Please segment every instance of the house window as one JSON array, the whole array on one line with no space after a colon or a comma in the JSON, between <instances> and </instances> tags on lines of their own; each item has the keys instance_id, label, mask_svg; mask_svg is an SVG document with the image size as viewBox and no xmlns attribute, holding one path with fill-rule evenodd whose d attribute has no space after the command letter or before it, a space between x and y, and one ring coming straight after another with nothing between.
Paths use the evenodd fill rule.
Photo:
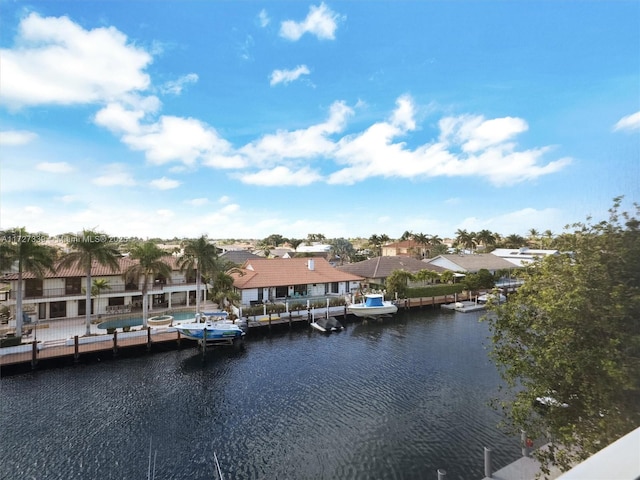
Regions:
<instances>
[{"instance_id":1,"label":"house window","mask_svg":"<svg viewBox=\"0 0 640 480\"><path fill-rule=\"evenodd\" d=\"M339 293L339 282L332 282L330 285L330 293L334 293L335 294Z\"/></svg>"},{"instance_id":2,"label":"house window","mask_svg":"<svg viewBox=\"0 0 640 480\"><path fill-rule=\"evenodd\" d=\"M130 281L125 284L125 291L135 291L139 290L139 286L135 283Z\"/></svg>"},{"instance_id":3,"label":"house window","mask_svg":"<svg viewBox=\"0 0 640 480\"><path fill-rule=\"evenodd\" d=\"M56 302L50 302L50 318L59 318L66 317L66 301L60 301Z\"/></svg>"},{"instance_id":4,"label":"house window","mask_svg":"<svg viewBox=\"0 0 640 480\"><path fill-rule=\"evenodd\" d=\"M81 277L73 277L65 279L65 292L67 295L78 294L82 293L81 283L82 279Z\"/></svg>"},{"instance_id":5,"label":"house window","mask_svg":"<svg viewBox=\"0 0 640 480\"><path fill-rule=\"evenodd\" d=\"M124 297L110 297L108 300L108 305L111 306L119 306L124 305Z\"/></svg>"},{"instance_id":6,"label":"house window","mask_svg":"<svg viewBox=\"0 0 640 480\"><path fill-rule=\"evenodd\" d=\"M287 296L288 292L288 287L286 286L280 286L275 288L275 294L276 298L283 298Z\"/></svg>"},{"instance_id":7,"label":"house window","mask_svg":"<svg viewBox=\"0 0 640 480\"><path fill-rule=\"evenodd\" d=\"M43 281L40 279L25 279L25 297L43 297Z\"/></svg>"},{"instance_id":8,"label":"house window","mask_svg":"<svg viewBox=\"0 0 640 480\"><path fill-rule=\"evenodd\" d=\"M84 299L78 301L78 315L81 316L86 315L86 299ZM91 312L89 313L93 314L94 313L93 308L93 299L91 299Z\"/></svg>"}]
</instances>

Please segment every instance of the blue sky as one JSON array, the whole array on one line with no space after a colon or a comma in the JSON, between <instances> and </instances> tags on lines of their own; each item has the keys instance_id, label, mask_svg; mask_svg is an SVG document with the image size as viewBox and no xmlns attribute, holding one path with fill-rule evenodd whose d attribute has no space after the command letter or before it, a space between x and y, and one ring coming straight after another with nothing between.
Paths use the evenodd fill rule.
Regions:
<instances>
[{"instance_id":1,"label":"blue sky","mask_svg":"<svg viewBox=\"0 0 640 480\"><path fill-rule=\"evenodd\" d=\"M605 218L614 196L625 195L625 205L640 201L640 3L636 1L473 1L177 1L0 1L0 228L21 226L53 235L92 227L114 236L164 237L263 238L273 233L297 239L318 232L330 238L386 234L395 239L405 231L450 237L459 229L526 235L531 228L561 233L564 225L587 218Z\"/></svg>"}]
</instances>

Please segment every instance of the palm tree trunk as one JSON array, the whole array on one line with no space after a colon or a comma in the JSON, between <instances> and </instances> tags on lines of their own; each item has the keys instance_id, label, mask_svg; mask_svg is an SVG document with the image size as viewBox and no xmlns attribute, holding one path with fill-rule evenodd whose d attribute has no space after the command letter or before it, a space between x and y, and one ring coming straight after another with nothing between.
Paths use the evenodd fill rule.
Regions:
<instances>
[{"instance_id":1,"label":"palm tree trunk","mask_svg":"<svg viewBox=\"0 0 640 480\"><path fill-rule=\"evenodd\" d=\"M146 273L143 278L142 294L143 298L142 297L143 303L142 302L143 309L143 328L147 329L148 311L148 277Z\"/></svg>"},{"instance_id":2,"label":"palm tree trunk","mask_svg":"<svg viewBox=\"0 0 640 480\"><path fill-rule=\"evenodd\" d=\"M22 331L23 319L23 309L22 305L23 289L23 285L22 270L20 265L18 275L17 293L16 302L16 332L16 336L21 336Z\"/></svg>"},{"instance_id":3,"label":"palm tree trunk","mask_svg":"<svg viewBox=\"0 0 640 480\"><path fill-rule=\"evenodd\" d=\"M91 287L92 283L91 272L91 262L86 271L86 287L85 285L86 293L85 318L86 326L86 330L85 335L89 336L91 332L90 330L91 322Z\"/></svg>"},{"instance_id":4,"label":"palm tree trunk","mask_svg":"<svg viewBox=\"0 0 640 480\"><path fill-rule=\"evenodd\" d=\"M201 291L200 293L201 287L201 275L199 270L198 269L196 280L196 313L200 313L200 301Z\"/></svg>"}]
</instances>

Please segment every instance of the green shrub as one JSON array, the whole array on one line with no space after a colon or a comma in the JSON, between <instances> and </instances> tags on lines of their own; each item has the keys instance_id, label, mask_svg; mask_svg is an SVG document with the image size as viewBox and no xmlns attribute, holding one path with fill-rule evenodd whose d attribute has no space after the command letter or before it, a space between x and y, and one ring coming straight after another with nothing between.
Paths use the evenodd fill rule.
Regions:
<instances>
[{"instance_id":1,"label":"green shrub","mask_svg":"<svg viewBox=\"0 0 640 480\"><path fill-rule=\"evenodd\" d=\"M460 284L443 284L439 285L435 285L422 287L407 288L407 298L411 298L434 297L446 295L452 295L458 293L462 293L464 290L464 285Z\"/></svg>"},{"instance_id":2,"label":"green shrub","mask_svg":"<svg viewBox=\"0 0 640 480\"><path fill-rule=\"evenodd\" d=\"M0 339L0 348L7 347L17 346L21 344L21 337L8 337Z\"/></svg>"}]
</instances>

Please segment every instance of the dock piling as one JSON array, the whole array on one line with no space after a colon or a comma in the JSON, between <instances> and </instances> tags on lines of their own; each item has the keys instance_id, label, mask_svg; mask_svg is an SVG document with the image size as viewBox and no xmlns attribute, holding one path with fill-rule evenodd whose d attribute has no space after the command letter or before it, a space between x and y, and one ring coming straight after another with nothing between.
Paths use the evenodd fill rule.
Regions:
<instances>
[{"instance_id":1,"label":"dock piling","mask_svg":"<svg viewBox=\"0 0 640 480\"><path fill-rule=\"evenodd\" d=\"M78 363L79 359L79 337L80 336L76 335L74 337L74 362L77 363Z\"/></svg>"},{"instance_id":2,"label":"dock piling","mask_svg":"<svg viewBox=\"0 0 640 480\"><path fill-rule=\"evenodd\" d=\"M446 471L443 469L438 469L437 472L437 476L438 480L446 480Z\"/></svg>"},{"instance_id":3,"label":"dock piling","mask_svg":"<svg viewBox=\"0 0 640 480\"><path fill-rule=\"evenodd\" d=\"M117 356L118 352L117 337L117 330L115 330L113 335L113 355L114 357Z\"/></svg>"},{"instance_id":4,"label":"dock piling","mask_svg":"<svg viewBox=\"0 0 640 480\"><path fill-rule=\"evenodd\" d=\"M38 361L37 356L37 342L34 340L32 343L32 356L31 363L32 369L36 369Z\"/></svg>"},{"instance_id":5,"label":"dock piling","mask_svg":"<svg viewBox=\"0 0 640 480\"><path fill-rule=\"evenodd\" d=\"M484 474L486 478L492 478L492 451L489 447L484 447Z\"/></svg>"}]
</instances>

